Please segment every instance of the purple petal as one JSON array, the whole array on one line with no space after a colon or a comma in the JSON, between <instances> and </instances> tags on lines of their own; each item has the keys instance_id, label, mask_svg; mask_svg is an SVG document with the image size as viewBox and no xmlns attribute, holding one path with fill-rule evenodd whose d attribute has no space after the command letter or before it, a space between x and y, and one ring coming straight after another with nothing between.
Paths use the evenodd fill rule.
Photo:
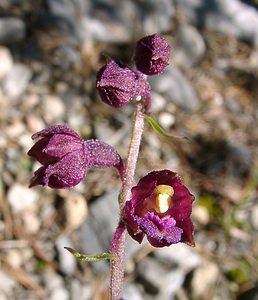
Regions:
<instances>
[{"instance_id":1,"label":"purple petal","mask_svg":"<svg viewBox=\"0 0 258 300\"><path fill-rule=\"evenodd\" d=\"M72 151L77 151L83 149L84 145L82 139L75 138L75 137L70 135L64 134L56 134L51 137L50 138L48 143L43 151L49 155L55 157L61 158L68 153Z\"/></svg>"},{"instance_id":2,"label":"purple petal","mask_svg":"<svg viewBox=\"0 0 258 300\"><path fill-rule=\"evenodd\" d=\"M31 178L29 186L30 188L37 185L47 185L48 181L48 179L46 175L46 167L40 167L39 169L35 171L32 178Z\"/></svg>"},{"instance_id":3,"label":"purple petal","mask_svg":"<svg viewBox=\"0 0 258 300\"><path fill-rule=\"evenodd\" d=\"M45 168L44 167L39 169L33 182L31 186L38 184L47 185L52 188L58 189L61 188L69 188L74 186L81 182L86 174L86 169L84 163L85 159L84 154L81 150L76 152L72 152L63 157L63 159L52 165L50 165Z\"/></svg>"},{"instance_id":4,"label":"purple petal","mask_svg":"<svg viewBox=\"0 0 258 300\"><path fill-rule=\"evenodd\" d=\"M155 247L159 247L168 246L177 242L181 241L183 230L175 226L176 222L173 218L169 218L161 219L156 215L152 213L148 213L148 214L143 217L145 218L138 218L138 222L139 226L143 231L146 235L149 242Z\"/></svg>"},{"instance_id":5,"label":"purple petal","mask_svg":"<svg viewBox=\"0 0 258 300\"><path fill-rule=\"evenodd\" d=\"M53 163L57 161L57 158L50 155L49 155L43 151L46 147L49 141L49 138L42 138L34 144L27 154L40 162L41 164L46 165Z\"/></svg>"},{"instance_id":6,"label":"purple petal","mask_svg":"<svg viewBox=\"0 0 258 300\"><path fill-rule=\"evenodd\" d=\"M134 208L141 203L152 194L155 189L156 189L157 185L156 181L152 181L147 184L149 185L143 186L138 186L138 185L132 188L131 193L132 191L132 204Z\"/></svg>"},{"instance_id":7,"label":"purple petal","mask_svg":"<svg viewBox=\"0 0 258 300\"><path fill-rule=\"evenodd\" d=\"M50 137L54 135L55 134L63 134L70 135L80 140L80 136L74 131L68 127L64 125L53 125L36 133L32 135L32 138L33 140L41 137Z\"/></svg>"},{"instance_id":8,"label":"purple petal","mask_svg":"<svg viewBox=\"0 0 258 300\"><path fill-rule=\"evenodd\" d=\"M169 170L163 170L159 171L153 171L149 173L145 176L141 178L137 185L137 186L141 186L146 187L146 185L148 186L151 182L156 181L156 184L159 185L161 184L168 185L172 186L173 181L174 183L174 179L177 175L177 174Z\"/></svg>"}]
</instances>

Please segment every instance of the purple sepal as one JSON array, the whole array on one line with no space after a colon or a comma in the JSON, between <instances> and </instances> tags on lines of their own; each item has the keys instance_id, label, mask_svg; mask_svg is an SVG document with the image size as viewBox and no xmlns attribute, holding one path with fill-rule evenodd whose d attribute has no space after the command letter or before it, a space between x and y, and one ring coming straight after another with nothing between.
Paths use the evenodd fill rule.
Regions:
<instances>
[{"instance_id":1,"label":"purple sepal","mask_svg":"<svg viewBox=\"0 0 258 300\"><path fill-rule=\"evenodd\" d=\"M87 150L88 153L87 158L87 167L89 168L106 167L116 167L120 175L121 179L123 179L124 175L124 165L123 161L120 156L114 148L108 144L102 141L98 140L92 140L94 139L85 141L85 146Z\"/></svg>"}]
</instances>

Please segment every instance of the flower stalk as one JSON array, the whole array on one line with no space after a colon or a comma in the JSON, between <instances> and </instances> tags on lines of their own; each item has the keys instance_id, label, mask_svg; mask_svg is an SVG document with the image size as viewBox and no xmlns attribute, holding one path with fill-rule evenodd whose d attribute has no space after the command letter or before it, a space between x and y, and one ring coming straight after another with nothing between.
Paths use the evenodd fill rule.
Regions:
<instances>
[{"instance_id":1,"label":"flower stalk","mask_svg":"<svg viewBox=\"0 0 258 300\"><path fill-rule=\"evenodd\" d=\"M139 151L143 132L144 128L144 104L142 100L138 100L136 106L135 114L134 116L132 133L127 160L125 172L125 177L122 184L121 192L119 197L120 213L122 214L123 209L126 201L130 201L131 197L131 190L133 186L134 178ZM113 238L110 249L111 253L116 255L116 259L111 261L110 286L110 299L114 300L118 300L122 298L123 283L124 279L125 259L126 233L124 223L120 222Z\"/></svg>"}]
</instances>

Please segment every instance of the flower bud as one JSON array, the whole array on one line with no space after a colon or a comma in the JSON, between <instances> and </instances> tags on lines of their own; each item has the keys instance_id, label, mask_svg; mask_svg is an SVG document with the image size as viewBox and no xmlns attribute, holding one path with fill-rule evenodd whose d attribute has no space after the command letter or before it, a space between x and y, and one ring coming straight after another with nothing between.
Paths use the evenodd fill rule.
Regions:
<instances>
[{"instance_id":1,"label":"flower bud","mask_svg":"<svg viewBox=\"0 0 258 300\"><path fill-rule=\"evenodd\" d=\"M123 211L123 220L126 225L128 232L132 238L141 243L145 235L152 246L157 247L161 247L168 246L175 243L184 242L194 246L193 233L193 225L190 216L192 209L192 204L194 197L182 183L180 177L175 173L169 170L163 170L161 171L154 171L141 178L137 185L132 188L132 196L131 200L126 202Z\"/></svg>"},{"instance_id":2,"label":"flower bud","mask_svg":"<svg viewBox=\"0 0 258 300\"><path fill-rule=\"evenodd\" d=\"M98 71L97 76L96 86L98 90L101 97L102 101L111 106L116 108L121 107L128 103L135 97L140 96L145 97L146 94L149 94L150 87L145 78L144 75L139 72L135 72L129 68L119 63L112 60L112 61L105 65Z\"/></svg>"},{"instance_id":3,"label":"flower bud","mask_svg":"<svg viewBox=\"0 0 258 300\"><path fill-rule=\"evenodd\" d=\"M33 135L31 139L39 139L28 152L28 155L39 161L43 165L39 169L35 171L30 183L30 187L37 185L48 185L49 187L57 189L62 188L70 188L80 183L86 174L88 168L101 167L116 167L122 178L124 171L123 161L114 148L104 142L97 140L90 140L86 141L82 140L78 134L66 126L60 125L54 125L56 126L51 126Z\"/></svg>"},{"instance_id":4,"label":"flower bud","mask_svg":"<svg viewBox=\"0 0 258 300\"><path fill-rule=\"evenodd\" d=\"M166 40L162 37L157 34L155 34L148 36L144 37L138 41L135 48L134 59L137 69L141 72L147 75L156 75L162 73L168 64L170 55L170 47Z\"/></svg>"}]
</instances>

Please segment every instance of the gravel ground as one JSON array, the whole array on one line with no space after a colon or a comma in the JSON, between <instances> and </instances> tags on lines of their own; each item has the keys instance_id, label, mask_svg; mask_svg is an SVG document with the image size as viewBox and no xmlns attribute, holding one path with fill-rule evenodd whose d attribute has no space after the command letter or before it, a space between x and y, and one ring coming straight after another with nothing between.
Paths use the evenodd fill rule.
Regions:
<instances>
[{"instance_id":1,"label":"gravel ground","mask_svg":"<svg viewBox=\"0 0 258 300\"><path fill-rule=\"evenodd\" d=\"M196 245L195 249L181 244L162 249L154 249L145 241L141 246L128 237L125 291L125 300L152 299L202 300L219 299L255 300L258 296L258 201L258 133L257 129L258 109L258 12L257 1L182 0L136 1L124 0L120 1L74 0L11 1L1 0L0 5L0 300L42 299L61 300L108 299L108 264L103 261L92 265L80 262L64 250L65 245L86 253L107 251L118 217L116 199L121 186L116 171L111 169L90 170L83 182L73 189L56 191L44 187L28 188L30 177L38 165L25 154L32 145L31 135L47 126L55 124L67 124L85 138L98 138L114 146L122 157L126 158L130 136L133 102L122 109L114 110L101 102L95 88L95 75L107 55L131 66L134 42L143 35L157 32L165 36L172 47L171 63L162 75L151 78L153 105L152 117L167 131L180 138L175 142L158 135L146 124L136 175L136 180L150 171L168 168L178 172L196 196L193 211Z\"/></svg>"}]
</instances>

